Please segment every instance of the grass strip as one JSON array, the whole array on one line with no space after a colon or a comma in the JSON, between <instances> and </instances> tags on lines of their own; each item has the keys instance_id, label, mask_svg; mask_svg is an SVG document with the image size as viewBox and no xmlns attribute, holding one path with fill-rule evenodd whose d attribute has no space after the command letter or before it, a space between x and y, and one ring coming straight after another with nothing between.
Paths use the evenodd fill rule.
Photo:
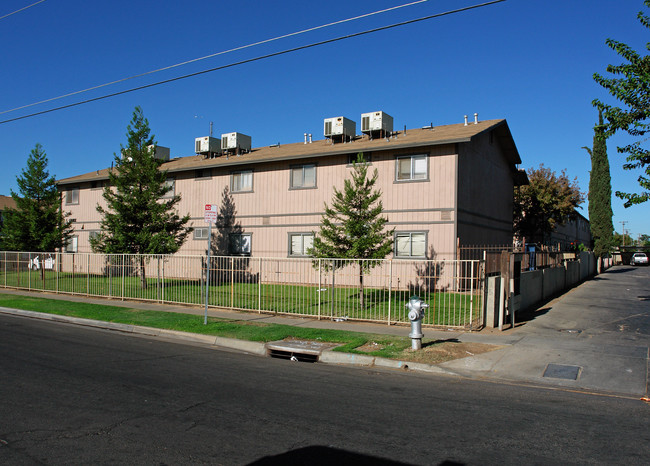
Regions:
<instances>
[{"instance_id":1,"label":"grass strip","mask_svg":"<svg viewBox=\"0 0 650 466\"><path fill-rule=\"evenodd\" d=\"M225 337L251 341L266 342L291 338L338 343L342 344L335 351L364 354L387 358L399 358L401 353L411 346L410 338L338 330L305 328L286 325L252 322L240 320L209 317L207 325L203 323L204 316L162 311L155 311L115 306L0 293L0 306L9 308L117 323L180 331L192 333ZM362 352L355 349L368 343L376 343L380 349L372 352Z\"/></svg>"}]
</instances>

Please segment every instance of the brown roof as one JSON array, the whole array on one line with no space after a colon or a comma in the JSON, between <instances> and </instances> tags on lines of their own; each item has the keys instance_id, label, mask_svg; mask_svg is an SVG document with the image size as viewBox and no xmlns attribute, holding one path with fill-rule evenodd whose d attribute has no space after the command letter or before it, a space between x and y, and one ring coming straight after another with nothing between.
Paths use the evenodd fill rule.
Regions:
<instances>
[{"instance_id":1,"label":"brown roof","mask_svg":"<svg viewBox=\"0 0 650 466\"><path fill-rule=\"evenodd\" d=\"M339 143L333 144L328 140L318 140L308 144L300 143L255 148L249 153L240 155L220 156L213 158L206 158L200 155L176 158L164 163L161 168L171 173L197 169L252 164L274 161L293 160L356 153L366 151L379 151L468 142L477 135L489 129L493 129L511 163L514 165L522 163L505 119L480 121L476 124L470 123L466 126L462 124L429 127L394 132L390 139L378 138L372 140L365 136L348 143ZM58 184L63 185L107 179L109 168L60 180Z\"/></svg>"},{"instance_id":2,"label":"brown roof","mask_svg":"<svg viewBox=\"0 0 650 466\"><path fill-rule=\"evenodd\" d=\"M15 209L17 208L16 203L12 197L3 195L0 195L0 211L4 211L8 209Z\"/></svg>"}]
</instances>

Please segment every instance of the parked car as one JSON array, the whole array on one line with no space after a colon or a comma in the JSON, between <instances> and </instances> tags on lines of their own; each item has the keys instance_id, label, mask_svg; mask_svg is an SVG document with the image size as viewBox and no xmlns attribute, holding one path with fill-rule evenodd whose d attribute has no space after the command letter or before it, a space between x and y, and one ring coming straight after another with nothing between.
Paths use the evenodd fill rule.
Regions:
<instances>
[{"instance_id":1,"label":"parked car","mask_svg":"<svg viewBox=\"0 0 650 466\"><path fill-rule=\"evenodd\" d=\"M633 254L630 264L633 265L647 265L649 264L649 260L647 254L642 252L638 252Z\"/></svg>"}]
</instances>

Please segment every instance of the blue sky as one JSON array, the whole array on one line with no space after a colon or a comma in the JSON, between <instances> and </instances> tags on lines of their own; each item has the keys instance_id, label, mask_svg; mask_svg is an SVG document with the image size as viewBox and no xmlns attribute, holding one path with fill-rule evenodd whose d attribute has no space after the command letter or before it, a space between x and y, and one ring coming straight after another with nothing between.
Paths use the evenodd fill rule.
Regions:
<instances>
[{"instance_id":1,"label":"blue sky","mask_svg":"<svg viewBox=\"0 0 650 466\"><path fill-rule=\"evenodd\" d=\"M596 97L615 103L592 79L593 72L604 73L607 63L621 64L621 59L604 44L608 37L627 43L642 53L650 37L635 15L644 8L641 0L510 1L255 62L92 103L0 125L0 194L9 195L33 145L40 142L49 156L51 174L63 178L107 167L125 139L126 128L136 104L142 107L159 144L171 148L172 157L193 155L194 138L208 135L211 121L216 135L236 131L252 136L253 147L302 141L305 131L321 140L323 118L345 116L359 122L361 113L382 110L393 116L396 128L457 123L477 112L480 119L506 118L526 169L543 164L558 173L565 169L586 193L591 162L583 146L591 146L597 113L590 103ZM28 104L281 35L407 3L407 0L338 1L321 2L240 0L231 2L114 0L106 3L75 0L48 0L0 20L0 87L0 112ZM302 45L475 4L465 0L432 1L249 48L56 101L0 115L0 121ZM622 231L622 221L631 235L650 234L650 203L625 209L621 200L613 199L615 230ZM622 136L608 140L613 190L638 190L637 173L622 170L624 159L614 148L630 140ZM4 0L0 6L1 18L38 0Z\"/></svg>"}]
</instances>

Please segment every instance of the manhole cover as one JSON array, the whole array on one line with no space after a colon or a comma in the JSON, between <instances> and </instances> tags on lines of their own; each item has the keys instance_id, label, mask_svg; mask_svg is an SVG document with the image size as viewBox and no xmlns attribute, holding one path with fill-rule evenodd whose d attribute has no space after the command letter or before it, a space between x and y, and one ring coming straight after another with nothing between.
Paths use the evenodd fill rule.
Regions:
<instances>
[{"instance_id":1,"label":"manhole cover","mask_svg":"<svg viewBox=\"0 0 650 466\"><path fill-rule=\"evenodd\" d=\"M561 329L560 332L572 334L580 334L582 331L583 330L575 329Z\"/></svg>"},{"instance_id":2,"label":"manhole cover","mask_svg":"<svg viewBox=\"0 0 650 466\"><path fill-rule=\"evenodd\" d=\"M548 364L544 372L543 377L556 378L560 379L575 380L578 378L581 368L580 366L567 365L553 364Z\"/></svg>"}]
</instances>

